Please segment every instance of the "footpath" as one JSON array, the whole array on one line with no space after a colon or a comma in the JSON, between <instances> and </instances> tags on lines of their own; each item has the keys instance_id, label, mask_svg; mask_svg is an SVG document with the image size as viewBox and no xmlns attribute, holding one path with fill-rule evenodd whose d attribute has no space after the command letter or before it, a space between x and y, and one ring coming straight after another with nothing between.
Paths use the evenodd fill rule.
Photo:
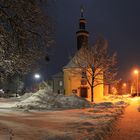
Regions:
<instances>
[{"instance_id":1,"label":"footpath","mask_svg":"<svg viewBox=\"0 0 140 140\"><path fill-rule=\"evenodd\" d=\"M118 121L116 128L112 134L112 135L107 137L105 140L140 140L140 112L138 111L138 107L140 104L140 98L134 97L136 98L131 99L130 105L126 108L124 114L123 114L121 119L119 120Z\"/></svg>"}]
</instances>

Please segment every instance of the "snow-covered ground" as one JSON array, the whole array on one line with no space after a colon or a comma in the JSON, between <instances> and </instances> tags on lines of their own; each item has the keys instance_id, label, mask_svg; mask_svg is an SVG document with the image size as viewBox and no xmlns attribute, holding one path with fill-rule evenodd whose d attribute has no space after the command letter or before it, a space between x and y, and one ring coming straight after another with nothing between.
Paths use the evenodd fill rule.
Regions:
<instances>
[{"instance_id":1,"label":"snow-covered ground","mask_svg":"<svg viewBox=\"0 0 140 140\"><path fill-rule=\"evenodd\" d=\"M42 91L40 91L33 95L32 94L28 97L25 95L28 98L20 98L21 101L17 103L17 100L12 99L12 101L7 99L0 99L0 106L5 104L5 108L0 108L0 140L59 140L99 140L104 139L105 135L113 130L117 120L124 110L124 108L127 104L122 100L122 97L110 97L106 98L104 102L97 103L91 104L87 101L83 99L76 96L65 97L62 95L58 95ZM49 110L53 107L60 110ZM10 104L12 108L10 109L9 106ZM19 107L13 109L15 106ZM72 108L79 108L77 109L70 109ZM52 104L53 101L56 104ZM9 108L6 108L7 104ZM36 107L40 105L42 107ZM129 99L124 99L127 101ZM67 107L62 107L65 105ZM55 97L55 99L51 97ZM51 108L50 106L51 103Z\"/></svg>"},{"instance_id":2,"label":"snow-covered ground","mask_svg":"<svg viewBox=\"0 0 140 140\"><path fill-rule=\"evenodd\" d=\"M10 109L16 106L16 104L20 101L16 98L12 99L4 98L0 98L0 109Z\"/></svg>"},{"instance_id":3,"label":"snow-covered ground","mask_svg":"<svg viewBox=\"0 0 140 140\"><path fill-rule=\"evenodd\" d=\"M120 106L118 107L113 105L113 107L109 102L110 105L107 107L103 105L100 105L96 104L94 108L82 109L60 110L62 111L32 111L26 112L14 111L10 111L4 112L2 109L0 112L0 139L3 140L10 140L8 139L15 140L86 140L84 139L90 140L99 139L97 140L103 139L105 135L113 129L115 122L119 116L122 112L122 108Z\"/></svg>"}]
</instances>

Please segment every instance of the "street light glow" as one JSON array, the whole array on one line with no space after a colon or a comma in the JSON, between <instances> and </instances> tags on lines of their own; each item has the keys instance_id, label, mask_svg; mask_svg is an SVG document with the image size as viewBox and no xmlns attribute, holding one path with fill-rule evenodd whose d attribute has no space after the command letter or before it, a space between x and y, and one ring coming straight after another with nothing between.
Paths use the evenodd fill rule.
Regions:
<instances>
[{"instance_id":1,"label":"street light glow","mask_svg":"<svg viewBox=\"0 0 140 140\"><path fill-rule=\"evenodd\" d=\"M36 74L34 75L35 79L40 79L40 75L38 74Z\"/></svg>"},{"instance_id":2,"label":"street light glow","mask_svg":"<svg viewBox=\"0 0 140 140\"><path fill-rule=\"evenodd\" d=\"M126 87L126 83L123 83L123 87Z\"/></svg>"},{"instance_id":3,"label":"street light glow","mask_svg":"<svg viewBox=\"0 0 140 140\"><path fill-rule=\"evenodd\" d=\"M136 68L134 71L134 74L138 74L139 72Z\"/></svg>"}]
</instances>

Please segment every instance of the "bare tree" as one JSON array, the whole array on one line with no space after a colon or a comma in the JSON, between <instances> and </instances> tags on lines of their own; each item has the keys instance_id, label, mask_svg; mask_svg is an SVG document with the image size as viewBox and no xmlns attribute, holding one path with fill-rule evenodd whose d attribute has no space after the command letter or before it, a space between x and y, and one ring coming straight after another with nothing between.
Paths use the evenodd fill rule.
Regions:
<instances>
[{"instance_id":1,"label":"bare tree","mask_svg":"<svg viewBox=\"0 0 140 140\"><path fill-rule=\"evenodd\" d=\"M82 47L77 53L73 60L74 63L76 67L80 68L80 72L82 75L87 81L90 86L91 90L91 99L92 103L94 101L93 96L94 98L93 88L101 84L109 84L112 82L114 82L114 79L117 73L116 62L116 53L112 54L114 55L109 55L108 50L108 44L106 40L102 37L99 37L96 41L96 42L92 47L82 46Z\"/></svg>"},{"instance_id":2,"label":"bare tree","mask_svg":"<svg viewBox=\"0 0 140 140\"><path fill-rule=\"evenodd\" d=\"M0 77L4 74L11 73L19 73L23 74L28 72L36 67L36 61L47 55L47 49L49 46L51 41L50 34L51 28L49 20L47 15L43 13L40 5L40 1L38 0L0 0ZM46 0L44 0L44 1L46 5Z\"/></svg>"}]
</instances>

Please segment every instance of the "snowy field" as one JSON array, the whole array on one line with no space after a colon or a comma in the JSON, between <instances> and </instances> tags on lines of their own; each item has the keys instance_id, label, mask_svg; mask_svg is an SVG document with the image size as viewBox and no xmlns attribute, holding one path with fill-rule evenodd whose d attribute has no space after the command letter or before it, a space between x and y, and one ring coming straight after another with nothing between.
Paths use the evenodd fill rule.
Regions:
<instances>
[{"instance_id":1,"label":"snowy field","mask_svg":"<svg viewBox=\"0 0 140 140\"><path fill-rule=\"evenodd\" d=\"M127 105L122 99L122 97L113 97L105 98L103 102L91 104L87 101L81 98L74 96L69 97L65 97L62 95L58 96L55 94L50 94L43 91L40 91L35 94L30 94L29 96L25 95L17 100L13 99L12 100L8 99L0 99L0 140L102 140L109 133L113 130L117 120L119 119L121 114L123 114L124 109ZM128 102L130 100L126 99L124 100ZM55 96L55 100L51 97ZM55 110L52 108L55 107Z\"/></svg>"}]
</instances>

